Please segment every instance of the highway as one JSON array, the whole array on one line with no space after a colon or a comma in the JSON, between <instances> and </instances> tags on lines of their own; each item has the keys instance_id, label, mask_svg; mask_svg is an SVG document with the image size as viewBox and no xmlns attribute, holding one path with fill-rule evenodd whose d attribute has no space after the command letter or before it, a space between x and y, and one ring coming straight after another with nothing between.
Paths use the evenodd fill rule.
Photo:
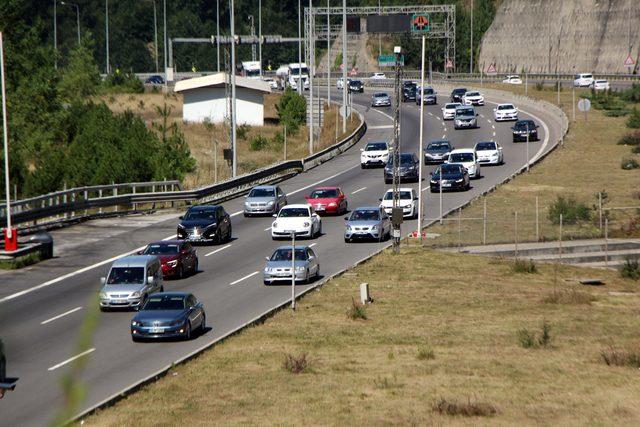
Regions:
<instances>
[{"instance_id":1,"label":"highway","mask_svg":"<svg viewBox=\"0 0 640 427\"><path fill-rule=\"evenodd\" d=\"M8 373L21 378L18 387L0 402L0 426L35 426L48 424L62 401L60 381L75 357L85 357L88 362L82 378L87 388L87 397L82 406L83 411L236 329L290 298L290 286L263 286L261 274L265 258L277 247L288 242L272 242L269 231L272 218L244 218L242 214L243 197L222 204L232 216L234 235L230 244L198 247L200 272L181 281L165 281L165 290L190 291L205 304L209 331L189 342L132 343L129 332L130 312L100 313L100 320L91 346L87 354L78 354L75 341L89 301L98 297L99 278L106 275L111 262L106 262L152 241L170 237L175 233L176 216L121 235L104 237L81 246L62 257L43 262L25 271L16 271L0 275L0 335L7 351ZM354 95L354 104L364 115L369 128L360 143L338 157L308 172L297 175L280 184L291 203L304 202L304 195L318 185L337 185L347 194L350 208L376 204L389 186L384 184L381 169L362 170L359 163L360 149L368 141L389 140L392 134L391 108L369 109L370 93ZM453 131L453 123L440 121L442 104L448 100L448 93L440 93L438 106L425 106L425 141L446 138L457 148L471 147L478 141L495 139L504 146L505 165L493 167L482 166L482 179L472 181L472 188L469 192L444 193L444 210L449 210L495 186L526 163L525 143L511 143L510 122L494 123L492 117L493 104L478 108L480 129ZM352 265L381 248L379 243L343 243L344 219L340 216L323 218L323 236L303 243L312 244L320 260L321 274L325 277ZM525 107L520 118L532 116L540 125L540 141L531 143L529 157L534 158L550 148L560 137L560 118L542 109L530 110ZM415 103L404 103L402 107L402 151L418 152L419 108ZM436 217L439 211L437 194L431 194L425 179L426 217ZM414 230L416 221L403 223L403 234ZM298 292L307 289L311 285L297 285ZM493 102L503 102L509 99L489 99ZM434 167L426 166L425 177Z\"/></svg>"}]
</instances>

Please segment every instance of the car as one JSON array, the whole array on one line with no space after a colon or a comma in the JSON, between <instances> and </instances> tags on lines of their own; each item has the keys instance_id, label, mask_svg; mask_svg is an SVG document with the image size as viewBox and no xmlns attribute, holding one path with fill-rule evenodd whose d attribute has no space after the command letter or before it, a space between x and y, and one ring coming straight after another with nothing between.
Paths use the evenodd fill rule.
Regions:
<instances>
[{"instance_id":1,"label":"car","mask_svg":"<svg viewBox=\"0 0 640 427\"><path fill-rule=\"evenodd\" d=\"M345 217L346 222L344 236L344 240L347 244L356 240L375 240L379 241L388 240L391 235L391 223L389 217L383 209L379 206L371 207L359 207L353 210L350 216Z\"/></svg>"},{"instance_id":2,"label":"car","mask_svg":"<svg viewBox=\"0 0 640 427\"><path fill-rule=\"evenodd\" d=\"M608 90L610 89L610 85L608 81L603 79L596 79L598 80L594 80L592 84L590 85L593 90L598 91L604 90Z\"/></svg>"},{"instance_id":3,"label":"car","mask_svg":"<svg viewBox=\"0 0 640 427\"><path fill-rule=\"evenodd\" d=\"M455 109L463 105L462 104L458 102L453 102L451 103L446 103L444 107L442 108L442 112L443 120L453 120L455 116Z\"/></svg>"},{"instance_id":4,"label":"car","mask_svg":"<svg viewBox=\"0 0 640 427\"><path fill-rule=\"evenodd\" d=\"M401 182L418 181L419 177L419 158L413 153L401 153L395 156L391 155L391 160L385 165L384 174L384 180L386 184L392 183L393 179L393 165L394 159L398 160L398 181Z\"/></svg>"},{"instance_id":5,"label":"car","mask_svg":"<svg viewBox=\"0 0 640 427\"><path fill-rule=\"evenodd\" d=\"M230 241L232 237L232 227L230 217L222 206L214 205L198 205L196 206L191 206L184 215L179 217L180 221L177 227L177 235L178 239L199 243L208 243L213 242L218 243L222 243Z\"/></svg>"},{"instance_id":6,"label":"car","mask_svg":"<svg viewBox=\"0 0 640 427\"><path fill-rule=\"evenodd\" d=\"M417 87L417 83L413 81L410 81L406 80L408 81L403 81L402 84L403 89L405 89L411 87Z\"/></svg>"},{"instance_id":7,"label":"car","mask_svg":"<svg viewBox=\"0 0 640 427\"><path fill-rule=\"evenodd\" d=\"M413 218L417 217L418 211L418 197L416 191L411 188L398 188L398 204L397 206L403 210L403 217L408 218ZM381 207L387 215L391 216L393 205L393 189L389 189L382 198L379 199Z\"/></svg>"},{"instance_id":8,"label":"car","mask_svg":"<svg viewBox=\"0 0 640 427\"><path fill-rule=\"evenodd\" d=\"M378 92L373 94L371 103L372 107L392 106L391 105L391 99L389 95L383 92Z\"/></svg>"},{"instance_id":9,"label":"car","mask_svg":"<svg viewBox=\"0 0 640 427\"><path fill-rule=\"evenodd\" d=\"M100 310L104 311L114 308L129 308L138 309L143 306L149 295L163 291L163 277L160 259L154 255L130 255L114 261L106 277L100 279L102 287L99 293Z\"/></svg>"},{"instance_id":10,"label":"car","mask_svg":"<svg viewBox=\"0 0 640 427\"><path fill-rule=\"evenodd\" d=\"M415 85L411 85L403 87L402 97L402 101L405 102L411 101L415 101L417 93L417 90Z\"/></svg>"},{"instance_id":11,"label":"car","mask_svg":"<svg viewBox=\"0 0 640 427\"><path fill-rule=\"evenodd\" d=\"M279 186L269 185L262 185L252 188L251 190L245 198L244 205L244 216L247 217L257 215L272 215L279 212L280 209L287 204L287 198L285 194Z\"/></svg>"},{"instance_id":12,"label":"car","mask_svg":"<svg viewBox=\"0 0 640 427\"><path fill-rule=\"evenodd\" d=\"M263 77L262 80L266 83L268 83L270 88L273 90L279 89L278 88L278 84L276 80L272 78L268 77Z\"/></svg>"},{"instance_id":13,"label":"car","mask_svg":"<svg viewBox=\"0 0 640 427\"><path fill-rule=\"evenodd\" d=\"M336 88L339 89L343 89L344 87L344 82L343 78L339 78L336 83ZM347 78L347 85L350 83L351 79Z\"/></svg>"},{"instance_id":14,"label":"car","mask_svg":"<svg viewBox=\"0 0 640 427\"><path fill-rule=\"evenodd\" d=\"M424 87L424 105L437 105L437 97L436 93L433 88L429 87ZM422 94L422 90L418 87L416 90L416 105L420 105L420 102Z\"/></svg>"},{"instance_id":15,"label":"car","mask_svg":"<svg viewBox=\"0 0 640 427\"><path fill-rule=\"evenodd\" d=\"M590 73L579 73L574 76L573 86L578 87L588 87L593 84L594 78L592 74Z\"/></svg>"},{"instance_id":16,"label":"car","mask_svg":"<svg viewBox=\"0 0 640 427\"><path fill-rule=\"evenodd\" d=\"M430 191L433 193L440 191L440 184L442 184L442 191L459 190L470 190L470 179L469 174L466 168L460 164L441 164L435 171L431 173L430 182ZM442 173L442 178L440 177L440 173Z\"/></svg>"},{"instance_id":17,"label":"car","mask_svg":"<svg viewBox=\"0 0 640 427\"><path fill-rule=\"evenodd\" d=\"M475 110L473 106L462 106L455 109L455 113L454 120L454 129L458 130L464 128L478 128L477 119L478 115Z\"/></svg>"},{"instance_id":18,"label":"car","mask_svg":"<svg viewBox=\"0 0 640 427\"><path fill-rule=\"evenodd\" d=\"M522 84L522 79L517 75L507 75L505 79L501 82L507 84L518 85Z\"/></svg>"},{"instance_id":19,"label":"car","mask_svg":"<svg viewBox=\"0 0 640 427\"><path fill-rule=\"evenodd\" d=\"M468 91L463 95L462 100L462 104L467 106L471 105L476 106L480 106L484 105L484 97L480 92L474 91Z\"/></svg>"},{"instance_id":20,"label":"car","mask_svg":"<svg viewBox=\"0 0 640 427\"><path fill-rule=\"evenodd\" d=\"M348 82L348 91L350 92L354 92L363 93L364 91L364 85L362 81L358 80L352 80Z\"/></svg>"},{"instance_id":21,"label":"car","mask_svg":"<svg viewBox=\"0 0 640 427\"><path fill-rule=\"evenodd\" d=\"M493 110L494 115L494 119L496 122L501 121L518 120L518 110L513 104L509 103L498 104Z\"/></svg>"},{"instance_id":22,"label":"car","mask_svg":"<svg viewBox=\"0 0 640 427\"><path fill-rule=\"evenodd\" d=\"M346 196L339 187L317 187L309 195L304 197L307 201L314 209L317 213L336 214L342 215L348 211L348 204Z\"/></svg>"},{"instance_id":23,"label":"car","mask_svg":"<svg viewBox=\"0 0 640 427\"><path fill-rule=\"evenodd\" d=\"M450 98L451 102L458 102L462 103L462 98L468 90L465 88L455 88L451 93L451 94Z\"/></svg>"},{"instance_id":24,"label":"car","mask_svg":"<svg viewBox=\"0 0 640 427\"><path fill-rule=\"evenodd\" d=\"M206 331L206 313L203 305L193 294L181 292L164 292L151 295L131 321L130 326L131 337L134 342L150 339L177 338L188 340L192 339L194 332L202 334Z\"/></svg>"},{"instance_id":25,"label":"car","mask_svg":"<svg viewBox=\"0 0 640 427\"><path fill-rule=\"evenodd\" d=\"M160 259L163 278L175 278L182 279L185 275L185 273L194 274L198 272L198 258L196 249L188 242L177 240L165 240L148 244L146 248L139 252L140 255L155 255Z\"/></svg>"},{"instance_id":26,"label":"car","mask_svg":"<svg viewBox=\"0 0 640 427\"><path fill-rule=\"evenodd\" d=\"M513 142L532 141L538 141L538 125L532 120L528 119L526 120L518 120L511 129L512 131Z\"/></svg>"},{"instance_id":27,"label":"car","mask_svg":"<svg viewBox=\"0 0 640 427\"><path fill-rule=\"evenodd\" d=\"M435 141L429 142L427 146L424 150L424 165L435 163L443 163L447 159L450 152L454 149L449 141L445 140L439 140Z\"/></svg>"},{"instance_id":28,"label":"car","mask_svg":"<svg viewBox=\"0 0 640 427\"><path fill-rule=\"evenodd\" d=\"M388 162L389 156L389 147L387 142L383 141L374 141L372 142L368 142L361 151L360 160L362 170L363 169L373 166L384 166Z\"/></svg>"},{"instance_id":29,"label":"car","mask_svg":"<svg viewBox=\"0 0 640 427\"><path fill-rule=\"evenodd\" d=\"M164 78L162 76L158 75L153 75L149 77L145 80L146 85L147 84L164 84L165 82Z\"/></svg>"},{"instance_id":30,"label":"car","mask_svg":"<svg viewBox=\"0 0 640 427\"><path fill-rule=\"evenodd\" d=\"M308 283L313 280L318 278L320 274L320 265L318 256L310 246L295 246L295 260L292 260L293 252L293 247L289 245L277 248L270 257L266 257L266 264L263 270L263 284L269 285L279 281L284 281L291 284L292 277L295 273L295 282L301 282ZM292 274L292 262L296 272Z\"/></svg>"},{"instance_id":31,"label":"car","mask_svg":"<svg viewBox=\"0 0 640 427\"><path fill-rule=\"evenodd\" d=\"M474 148L476 152L478 159L478 163L483 164L500 165L504 163L504 159L503 150L502 146L498 143L494 141L483 141L475 144Z\"/></svg>"},{"instance_id":32,"label":"car","mask_svg":"<svg viewBox=\"0 0 640 427\"><path fill-rule=\"evenodd\" d=\"M446 159L446 163L453 164L453 163L462 164L466 168L468 172L470 177L477 179L481 177L480 163L479 163L475 149L464 148L462 149L457 149L451 151L447 160Z\"/></svg>"},{"instance_id":33,"label":"car","mask_svg":"<svg viewBox=\"0 0 640 427\"><path fill-rule=\"evenodd\" d=\"M370 77L370 79L387 79L386 75L382 72L374 72Z\"/></svg>"},{"instance_id":34,"label":"car","mask_svg":"<svg viewBox=\"0 0 640 427\"><path fill-rule=\"evenodd\" d=\"M312 206L308 204L292 204L286 206L280 210L278 214L273 216L276 218L272 223L271 232L272 239L276 240L280 238L290 238L292 231L296 236L312 238L319 236L322 232L322 226L321 217L317 214Z\"/></svg>"}]
</instances>

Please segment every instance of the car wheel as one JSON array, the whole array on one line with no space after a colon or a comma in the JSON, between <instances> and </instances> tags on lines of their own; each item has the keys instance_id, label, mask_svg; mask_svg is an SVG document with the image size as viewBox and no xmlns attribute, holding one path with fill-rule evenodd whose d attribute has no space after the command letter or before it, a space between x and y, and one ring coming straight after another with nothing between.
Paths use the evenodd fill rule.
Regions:
<instances>
[{"instance_id":1,"label":"car wheel","mask_svg":"<svg viewBox=\"0 0 640 427\"><path fill-rule=\"evenodd\" d=\"M246 218L250 216L249 214L245 212L244 215L245 219Z\"/></svg>"},{"instance_id":2,"label":"car wheel","mask_svg":"<svg viewBox=\"0 0 640 427\"><path fill-rule=\"evenodd\" d=\"M133 335L131 335L132 341L135 342L140 342L140 339Z\"/></svg>"},{"instance_id":3,"label":"car wheel","mask_svg":"<svg viewBox=\"0 0 640 427\"><path fill-rule=\"evenodd\" d=\"M185 334L185 340L191 340L192 331L191 328L191 324L192 323L188 322L187 323Z\"/></svg>"},{"instance_id":4,"label":"car wheel","mask_svg":"<svg viewBox=\"0 0 640 427\"><path fill-rule=\"evenodd\" d=\"M141 300L140 304L136 307L135 311L139 311L145 304L147 300L147 296L145 294L144 296Z\"/></svg>"},{"instance_id":5,"label":"car wheel","mask_svg":"<svg viewBox=\"0 0 640 427\"><path fill-rule=\"evenodd\" d=\"M178 270L178 274L177 272L178 279L183 279L184 275L184 270L182 264L180 264Z\"/></svg>"},{"instance_id":6,"label":"car wheel","mask_svg":"<svg viewBox=\"0 0 640 427\"><path fill-rule=\"evenodd\" d=\"M197 258L196 259L193 265L192 274L196 274L198 272L199 262Z\"/></svg>"},{"instance_id":7,"label":"car wheel","mask_svg":"<svg viewBox=\"0 0 640 427\"><path fill-rule=\"evenodd\" d=\"M263 284L266 286L269 286L270 284L270 282L266 280L263 280Z\"/></svg>"},{"instance_id":8,"label":"car wheel","mask_svg":"<svg viewBox=\"0 0 640 427\"><path fill-rule=\"evenodd\" d=\"M160 293L164 292L164 290L163 286L161 286L159 291Z\"/></svg>"},{"instance_id":9,"label":"car wheel","mask_svg":"<svg viewBox=\"0 0 640 427\"><path fill-rule=\"evenodd\" d=\"M345 243L350 243L351 241L351 239L345 237L344 240Z\"/></svg>"},{"instance_id":10,"label":"car wheel","mask_svg":"<svg viewBox=\"0 0 640 427\"><path fill-rule=\"evenodd\" d=\"M366 166L363 164L361 164L361 169L366 169Z\"/></svg>"},{"instance_id":11,"label":"car wheel","mask_svg":"<svg viewBox=\"0 0 640 427\"><path fill-rule=\"evenodd\" d=\"M203 312L202 316L202 320L201 324L199 328L200 333L203 334L205 333L206 327L206 316L204 312Z\"/></svg>"}]
</instances>

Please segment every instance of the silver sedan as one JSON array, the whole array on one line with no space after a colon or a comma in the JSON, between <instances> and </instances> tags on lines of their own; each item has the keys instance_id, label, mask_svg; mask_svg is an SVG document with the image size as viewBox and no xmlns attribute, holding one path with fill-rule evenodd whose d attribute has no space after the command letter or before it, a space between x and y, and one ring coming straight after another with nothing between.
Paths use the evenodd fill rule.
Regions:
<instances>
[{"instance_id":1,"label":"silver sedan","mask_svg":"<svg viewBox=\"0 0 640 427\"><path fill-rule=\"evenodd\" d=\"M383 92L379 92L373 94L371 103L372 107L376 107L391 106L391 99L388 94L387 94Z\"/></svg>"},{"instance_id":2,"label":"silver sedan","mask_svg":"<svg viewBox=\"0 0 640 427\"><path fill-rule=\"evenodd\" d=\"M290 246L282 246L275 250L271 257L266 258L266 264L263 273L263 281L266 286L278 281L291 282L292 274L295 274L295 281L307 283L319 277L320 266L318 258L314 251L309 246L295 246L295 261L293 261L293 266L296 272L292 273L292 259L293 248Z\"/></svg>"},{"instance_id":3,"label":"silver sedan","mask_svg":"<svg viewBox=\"0 0 640 427\"><path fill-rule=\"evenodd\" d=\"M391 224L388 216L381 207L377 206L371 207L361 207L354 210L349 217L345 217L346 221L344 239L346 243L356 240L362 240L369 239L381 241L390 238L391 232Z\"/></svg>"}]
</instances>

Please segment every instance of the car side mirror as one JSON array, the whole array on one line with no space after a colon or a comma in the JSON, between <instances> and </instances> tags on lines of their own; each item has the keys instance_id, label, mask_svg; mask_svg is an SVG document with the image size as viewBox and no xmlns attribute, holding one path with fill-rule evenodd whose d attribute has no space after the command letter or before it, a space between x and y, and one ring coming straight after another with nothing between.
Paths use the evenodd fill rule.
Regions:
<instances>
[{"instance_id":1,"label":"car side mirror","mask_svg":"<svg viewBox=\"0 0 640 427\"><path fill-rule=\"evenodd\" d=\"M138 255L142 255L144 254L144 250L140 250L135 253Z\"/></svg>"},{"instance_id":2,"label":"car side mirror","mask_svg":"<svg viewBox=\"0 0 640 427\"><path fill-rule=\"evenodd\" d=\"M277 218L277 214L273 214L272 216L273 218Z\"/></svg>"},{"instance_id":3,"label":"car side mirror","mask_svg":"<svg viewBox=\"0 0 640 427\"><path fill-rule=\"evenodd\" d=\"M101 285L105 285L106 283L106 279L105 277L101 277L100 280Z\"/></svg>"},{"instance_id":4,"label":"car side mirror","mask_svg":"<svg viewBox=\"0 0 640 427\"><path fill-rule=\"evenodd\" d=\"M265 257L266 262L267 261L270 261L270 258L269 257Z\"/></svg>"},{"instance_id":5,"label":"car side mirror","mask_svg":"<svg viewBox=\"0 0 640 427\"><path fill-rule=\"evenodd\" d=\"M364 148L361 148L360 151L363 152L364 152Z\"/></svg>"},{"instance_id":6,"label":"car side mirror","mask_svg":"<svg viewBox=\"0 0 640 427\"><path fill-rule=\"evenodd\" d=\"M147 284L151 285L154 284L154 278L153 276L149 276L148 278L147 276Z\"/></svg>"},{"instance_id":7,"label":"car side mirror","mask_svg":"<svg viewBox=\"0 0 640 427\"><path fill-rule=\"evenodd\" d=\"M382 201L382 198L377 199L380 201Z\"/></svg>"},{"instance_id":8,"label":"car side mirror","mask_svg":"<svg viewBox=\"0 0 640 427\"><path fill-rule=\"evenodd\" d=\"M348 220L349 219L348 215L347 217L344 217L344 220Z\"/></svg>"},{"instance_id":9,"label":"car side mirror","mask_svg":"<svg viewBox=\"0 0 640 427\"><path fill-rule=\"evenodd\" d=\"M177 219L182 220L185 218L183 216L178 216L180 217Z\"/></svg>"}]
</instances>

